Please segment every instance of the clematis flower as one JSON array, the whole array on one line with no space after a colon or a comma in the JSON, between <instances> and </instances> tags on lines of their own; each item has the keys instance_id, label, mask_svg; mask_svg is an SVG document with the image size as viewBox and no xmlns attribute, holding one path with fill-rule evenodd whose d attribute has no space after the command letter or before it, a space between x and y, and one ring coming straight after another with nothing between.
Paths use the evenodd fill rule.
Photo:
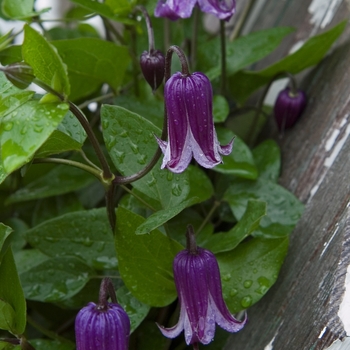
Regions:
<instances>
[{"instance_id":1,"label":"clematis flower","mask_svg":"<svg viewBox=\"0 0 350 350\"><path fill-rule=\"evenodd\" d=\"M212 90L210 81L203 73L197 72L190 75L184 75L179 72L173 75L165 84L164 93L165 101L168 117L168 136L169 140L168 143L158 138L156 139L164 155L163 162L161 166L162 169L166 167L171 171L175 173L181 173L187 168L193 156L200 165L206 168L212 168L223 161L220 154L227 155L231 153L233 144L233 139L227 146L220 146L214 126L212 111Z\"/></svg>"},{"instance_id":2,"label":"clematis flower","mask_svg":"<svg viewBox=\"0 0 350 350\"><path fill-rule=\"evenodd\" d=\"M189 226L187 232L187 249L178 253L173 262L173 269L176 287L179 299L180 307L180 315L178 323L173 328L166 328L158 326L163 335L170 338L176 338L184 329L185 340L187 345L200 343L207 344L213 340L215 333L215 322L224 329L229 332L237 332L243 328L247 320L246 316L241 322L231 315L223 299L220 275L218 264L214 254L208 250L197 247L194 238L193 226Z\"/></svg>"},{"instance_id":3,"label":"clematis flower","mask_svg":"<svg viewBox=\"0 0 350 350\"><path fill-rule=\"evenodd\" d=\"M201 11L206 13L210 13L222 20L229 20L235 12L235 0L190 0L186 1L182 0L159 0L155 10L155 17L166 17L172 20L176 20L180 18L189 18L195 5L198 5Z\"/></svg>"},{"instance_id":4,"label":"clematis flower","mask_svg":"<svg viewBox=\"0 0 350 350\"><path fill-rule=\"evenodd\" d=\"M128 316L121 306L116 301L114 288L109 278L104 278L101 284L100 299L98 304L91 302L85 307L81 309L77 315L75 322L76 345L78 350L127 350L128 346L130 330L130 321ZM107 300L107 294L109 293L113 302L108 304Z\"/></svg>"},{"instance_id":5,"label":"clematis flower","mask_svg":"<svg viewBox=\"0 0 350 350\"><path fill-rule=\"evenodd\" d=\"M294 94L289 87L287 87L279 93L275 103L274 110L274 115L279 131L282 132L286 129L291 128L296 122L305 108L307 100L305 92L301 90L297 90Z\"/></svg>"}]
</instances>

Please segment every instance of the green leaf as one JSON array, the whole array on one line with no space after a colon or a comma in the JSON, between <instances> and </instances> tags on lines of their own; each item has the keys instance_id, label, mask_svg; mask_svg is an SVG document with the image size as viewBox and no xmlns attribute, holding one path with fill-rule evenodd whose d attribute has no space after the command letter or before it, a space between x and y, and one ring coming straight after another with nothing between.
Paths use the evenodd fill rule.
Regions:
<instances>
[{"instance_id":1,"label":"green leaf","mask_svg":"<svg viewBox=\"0 0 350 350\"><path fill-rule=\"evenodd\" d=\"M267 215L261 219L259 228L256 230L255 235L260 235L266 237L279 237L287 235L292 231L302 214L304 206L294 195L276 183L260 178L256 181L235 179L225 193L224 198L229 204L233 213L238 221L240 220L246 210L249 200L259 200L267 203Z\"/></svg>"},{"instance_id":2,"label":"green leaf","mask_svg":"<svg viewBox=\"0 0 350 350\"><path fill-rule=\"evenodd\" d=\"M69 167L66 165L58 165L46 174L36 180L21 188L10 196L8 198L6 202L7 204L49 197L68 193L85 187L97 180L89 173L77 168Z\"/></svg>"},{"instance_id":3,"label":"green leaf","mask_svg":"<svg viewBox=\"0 0 350 350\"><path fill-rule=\"evenodd\" d=\"M101 110L101 115L103 131L103 135L107 149L114 164L119 171L124 175L131 175L136 173L145 167L151 159L158 147L154 135L160 135L161 131L147 120L138 115L118 106L114 106L104 105ZM163 209L170 208L183 202L187 197L189 192L188 179L188 174L185 172L181 174L174 174L166 169L160 170L161 159L147 175L131 184L138 190L148 196L159 201L162 205Z\"/></svg>"},{"instance_id":4,"label":"green leaf","mask_svg":"<svg viewBox=\"0 0 350 350\"><path fill-rule=\"evenodd\" d=\"M276 27L255 32L239 38L231 42L227 42L226 58L227 70L227 74L231 75L240 70L265 57L275 50L280 44L283 38L295 30L293 28L285 27ZM220 44L218 40L211 40L202 45L199 46L198 53L198 57L201 57L199 70L206 71L208 76L211 80L221 75L221 66L220 62L221 58L220 53Z\"/></svg>"},{"instance_id":5,"label":"green leaf","mask_svg":"<svg viewBox=\"0 0 350 350\"><path fill-rule=\"evenodd\" d=\"M14 310L10 304L0 299L0 329L6 330L10 331L14 329L14 327L16 315Z\"/></svg>"},{"instance_id":6,"label":"green leaf","mask_svg":"<svg viewBox=\"0 0 350 350\"><path fill-rule=\"evenodd\" d=\"M214 122L217 123L224 122L226 119L229 113L229 106L227 101L223 96L219 95L214 95L213 100L213 110Z\"/></svg>"},{"instance_id":7,"label":"green leaf","mask_svg":"<svg viewBox=\"0 0 350 350\"><path fill-rule=\"evenodd\" d=\"M46 36L52 40L56 40L75 39L83 37L90 37L99 38L99 34L97 30L92 26L86 23L80 23L82 24L78 24L75 28L69 28L55 27L50 29L46 31ZM87 18L83 19L81 20L87 20L85 19Z\"/></svg>"},{"instance_id":8,"label":"green leaf","mask_svg":"<svg viewBox=\"0 0 350 350\"><path fill-rule=\"evenodd\" d=\"M37 16L38 14L33 11L34 5L34 0L2 0L2 11L5 16L11 19L25 19L29 17Z\"/></svg>"},{"instance_id":9,"label":"green leaf","mask_svg":"<svg viewBox=\"0 0 350 350\"><path fill-rule=\"evenodd\" d=\"M140 235L148 233L153 230L157 228L165 223L169 220L173 218L186 208L191 206L199 202L199 197L193 197L171 208L164 209L156 212L147 218L145 222L138 227L135 233L136 235Z\"/></svg>"},{"instance_id":10,"label":"green leaf","mask_svg":"<svg viewBox=\"0 0 350 350\"><path fill-rule=\"evenodd\" d=\"M142 303L134 297L128 289L124 286L116 290L116 294L118 302L123 308L127 313L129 317L131 325L131 333L137 328L147 315L151 307Z\"/></svg>"},{"instance_id":11,"label":"green leaf","mask_svg":"<svg viewBox=\"0 0 350 350\"><path fill-rule=\"evenodd\" d=\"M62 103L39 104L35 99L20 106L11 113L6 113L0 121L0 130L1 156L5 172L10 173L30 161L34 154L51 134L63 118L68 108L68 104Z\"/></svg>"},{"instance_id":12,"label":"green leaf","mask_svg":"<svg viewBox=\"0 0 350 350\"><path fill-rule=\"evenodd\" d=\"M277 182L280 173L281 163L281 152L279 146L274 140L270 139L266 140L253 149L253 156L259 173L259 177L273 182Z\"/></svg>"},{"instance_id":13,"label":"green leaf","mask_svg":"<svg viewBox=\"0 0 350 350\"><path fill-rule=\"evenodd\" d=\"M29 91L24 91L19 89L12 85L13 84L9 81L1 71L0 76L0 118L2 118L8 114L14 111L19 107L24 104L31 99L35 92Z\"/></svg>"},{"instance_id":14,"label":"green leaf","mask_svg":"<svg viewBox=\"0 0 350 350\"><path fill-rule=\"evenodd\" d=\"M266 214L266 202L248 200L247 208L242 218L231 230L227 232L217 233L211 236L209 240L204 244L204 248L210 249L213 253L217 253L229 251L235 248L237 245L258 228L260 221Z\"/></svg>"},{"instance_id":15,"label":"green leaf","mask_svg":"<svg viewBox=\"0 0 350 350\"><path fill-rule=\"evenodd\" d=\"M26 304L21 284L19 280L17 271L11 248L9 246L4 255L0 265L0 281L7 281L0 283L0 300L7 303L14 311L15 315L11 322L11 329L8 329L10 332L16 335L20 335L24 332L26 324ZM7 306L7 310L10 314L9 308Z\"/></svg>"},{"instance_id":16,"label":"green leaf","mask_svg":"<svg viewBox=\"0 0 350 350\"><path fill-rule=\"evenodd\" d=\"M0 252L6 239L11 233L13 231L12 228L7 226L2 223L0 223Z\"/></svg>"},{"instance_id":17,"label":"green leaf","mask_svg":"<svg viewBox=\"0 0 350 350\"><path fill-rule=\"evenodd\" d=\"M95 38L80 38L76 39L53 41L52 43L57 49L61 57L68 67L68 73L72 92L69 98L73 100L89 95L100 87L104 83L108 83L115 91L119 88L123 80L125 72L130 62L130 58L127 47L117 45L107 41Z\"/></svg>"},{"instance_id":18,"label":"green leaf","mask_svg":"<svg viewBox=\"0 0 350 350\"><path fill-rule=\"evenodd\" d=\"M135 24L135 21L131 20L126 17L118 16L118 12L114 12L112 8L106 4L105 3L101 3L93 0L71 0L72 2L81 6L86 9L90 10L91 12L95 12L100 15L107 18L127 24ZM118 2L122 5L126 1L124 0L120 2Z\"/></svg>"},{"instance_id":19,"label":"green leaf","mask_svg":"<svg viewBox=\"0 0 350 350\"><path fill-rule=\"evenodd\" d=\"M58 92L61 93L68 97L70 93L70 87L66 67L61 58L58 54L57 51L43 36L26 24L24 27L24 33L25 35L22 47L22 52L23 58L33 69L35 76L49 86Z\"/></svg>"},{"instance_id":20,"label":"green leaf","mask_svg":"<svg viewBox=\"0 0 350 350\"><path fill-rule=\"evenodd\" d=\"M108 223L107 213L105 208L101 208L70 213L61 216L44 222L26 232L26 237L29 243L35 248L52 257L65 256L74 256L80 258L88 265L97 270L108 269L115 269L117 265L116 253L113 244L113 236Z\"/></svg>"},{"instance_id":21,"label":"green leaf","mask_svg":"<svg viewBox=\"0 0 350 350\"><path fill-rule=\"evenodd\" d=\"M26 272L20 275L24 293L27 299L45 302L58 302L71 297L79 292L83 288L90 278L95 274L93 270L76 257L57 257L49 259L42 263L35 266Z\"/></svg>"},{"instance_id":22,"label":"green leaf","mask_svg":"<svg viewBox=\"0 0 350 350\"><path fill-rule=\"evenodd\" d=\"M223 157L223 164L220 164L213 168L214 171L219 172L225 174L234 175L245 178L252 179L257 179L258 173L254 161L252 154L248 146L239 138L234 136L234 134L228 129L222 128L220 127L215 130L217 130L218 138L221 144L226 145L235 137L234 142L233 149L230 155Z\"/></svg>"},{"instance_id":23,"label":"green leaf","mask_svg":"<svg viewBox=\"0 0 350 350\"><path fill-rule=\"evenodd\" d=\"M8 226L9 232L9 234L12 230L13 232L9 238L9 241L14 252L18 251L19 250L25 246L26 242L23 236L24 231L28 230L28 225L22 220L17 217L11 217L5 221ZM1 240L2 224L0 224L0 251L1 249Z\"/></svg>"},{"instance_id":24,"label":"green leaf","mask_svg":"<svg viewBox=\"0 0 350 350\"><path fill-rule=\"evenodd\" d=\"M70 112L68 112L65 116L60 124L58 125L57 130L62 132L69 136L70 137L75 141L82 145L85 141L87 136L85 131L81 124L80 124L75 116Z\"/></svg>"},{"instance_id":25,"label":"green leaf","mask_svg":"<svg viewBox=\"0 0 350 350\"><path fill-rule=\"evenodd\" d=\"M60 342L56 340L38 339L32 339L34 340L30 340L30 344L34 346L35 350L74 350L76 346L65 343Z\"/></svg>"},{"instance_id":26,"label":"green leaf","mask_svg":"<svg viewBox=\"0 0 350 350\"><path fill-rule=\"evenodd\" d=\"M268 83L277 73L286 72L286 71L292 74L296 74L307 68L319 63L335 41L341 35L344 30L346 25L346 21L342 21L338 25L327 31L311 38L298 50L282 59L274 64L260 71L255 72L247 71L240 72L230 77L229 82L230 90L237 100L242 104L249 96L252 93L260 87Z\"/></svg>"},{"instance_id":27,"label":"green leaf","mask_svg":"<svg viewBox=\"0 0 350 350\"><path fill-rule=\"evenodd\" d=\"M25 249L15 252L14 256L19 275L20 275L28 271L34 267L48 260L50 258L49 257L38 250L36 249Z\"/></svg>"},{"instance_id":28,"label":"green leaf","mask_svg":"<svg viewBox=\"0 0 350 350\"><path fill-rule=\"evenodd\" d=\"M214 193L214 189L212 183L209 178L206 172L201 168L190 164L186 171L188 175L189 179L189 186L190 188L187 198L199 197L199 201L197 202L202 202L210 198Z\"/></svg>"},{"instance_id":29,"label":"green leaf","mask_svg":"<svg viewBox=\"0 0 350 350\"><path fill-rule=\"evenodd\" d=\"M22 61L22 47L19 45L12 45L0 51L0 61L3 66L13 63Z\"/></svg>"},{"instance_id":30,"label":"green leaf","mask_svg":"<svg viewBox=\"0 0 350 350\"><path fill-rule=\"evenodd\" d=\"M240 244L237 248L232 251L218 254L217 258L219 265L222 279L223 295L226 303L231 312L235 313L241 310L246 309L260 300L263 296L275 282L282 264L287 253L289 238L275 239L267 239L255 238L247 242Z\"/></svg>"},{"instance_id":31,"label":"green leaf","mask_svg":"<svg viewBox=\"0 0 350 350\"><path fill-rule=\"evenodd\" d=\"M57 154L69 151L77 151L81 149L82 145L61 131L55 130L50 136L47 140L39 149L35 154L35 158L44 158L50 155Z\"/></svg>"},{"instance_id":32,"label":"green leaf","mask_svg":"<svg viewBox=\"0 0 350 350\"><path fill-rule=\"evenodd\" d=\"M117 213L117 226L115 240L119 264L119 270L125 284L135 297L142 302L151 306L158 307L166 306L175 300L177 294L173 278L172 265L174 257L183 247L176 242L162 234L159 230L154 230L148 235L135 235L136 228L144 222L143 218L119 206Z\"/></svg>"},{"instance_id":33,"label":"green leaf","mask_svg":"<svg viewBox=\"0 0 350 350\"><path fill-rule=\"evenodd\" d=\"M21 350L21 349L20 345L15 346L15 345L10 344L7 342L0 341L0 350Z\"/></svg>"}]
</instances>

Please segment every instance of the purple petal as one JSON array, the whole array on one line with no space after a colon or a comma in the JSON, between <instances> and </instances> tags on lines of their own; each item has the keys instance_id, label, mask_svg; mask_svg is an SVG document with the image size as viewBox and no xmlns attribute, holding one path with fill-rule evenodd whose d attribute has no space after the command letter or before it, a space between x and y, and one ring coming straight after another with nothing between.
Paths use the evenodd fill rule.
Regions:
<instances>
[{"instance_id":1,"label":"purple petal","mask_svg":"<svg viewBox=\"0 0 350 350\"><path fill-rule=\"evenodd\" d=\"M230 154L232 151L234 140L234 138L229 142L230 143L224 146L220 146L219 151L219 153L226 156Z\"/></svg>"},{"instance_id":2,"label":"purple petal","mask_svg":"<svg viewBox=\"0 0 350 350\"><path fill-rule=\"evenodd\" d=\"M99 310L95 303L89 303L87 306L80 310L76 318L75 325L77 350L93 349L108 350L127 350L130 330L130 322L127 315L120 305L109 303L107 310Z\"/></svg>"},{"instance_id":3,"label":"purple petal","mask_svg":"<svg viewBox=\"0 0 350 350\"><path fill-rule=\"evenodd\" d=\"M192 254L185 250L179 253L174 260L174 272L175 282L181 305L185 306L190 326L193 332L191 343L192 343L204 337L207 312L209 300L209 293L206 280L206 270L205 261L201 258L200 249L198 254ZM188 327L185 327L185 338L188 331Z\"/></svg>"},{"instance_id":4,"label":"purple petal","mask_svg":"<svg viewBox=\"0 0 350 350\"><path fill-rule=\"evenodd\" d=\"M185 319L186 317L187 319L187 324L188 322L188 318L187 318L185 306L181 304L180 315L178 323L174 326L170 328L166 328L162 326L157 323L158 328L159 328L163 335L169 338L174 338L178 336L182 331L184 329Z\"/></svg>"},{"instance_id":5,"label":"purple petal","mask_svg":"<svg viewBox=\"0 0 350 350\"><path fill-rule=\"evenodd\" d=\"M166 17L172 20L176 20L180 18L189 18L195 5L198 0L187 0L185 1L181 0L159 0L155 10L155 17Z\"/></svg>"},{"instance_id":6,"label":"purple petal","mask_svg":"<svg viewBox=\"0 0 350 350\"><path fill-rule=\"evenodd\" d=\"M222 20L229 20L231 17L235 12L235 0L198 0L199 6L201 10L201 11L215 15L217 17Z\"/></svg>"},{"instance_id":7,"label":"purple petal","mask_svg":"<svg viewBox=\"0 0 350 350\"><path fill-rule=\"evenodd\" d=\"M217 261L213 253L205 249L205 254L207 270L208 286L213 308L215 315L215 320L219 326L226 330L230 332L237 332L243 328L246 322L247 318L242 321L235 319L231 314L227 307L223 298L222 291L221 281L219 267Z\"/></svg>"}]
</instances>

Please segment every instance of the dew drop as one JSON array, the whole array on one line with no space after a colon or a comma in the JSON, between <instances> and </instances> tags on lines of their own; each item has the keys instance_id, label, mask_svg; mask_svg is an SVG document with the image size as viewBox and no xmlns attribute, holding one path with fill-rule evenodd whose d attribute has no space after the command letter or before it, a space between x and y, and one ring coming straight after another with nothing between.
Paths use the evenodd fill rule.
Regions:
<instances>
[{"instance_id":1,"label":"dew drop","mask_svg":"<svg viewBox=\"0 0 350 350\"><path fill-rule=\"evenodd\" d=\"M34 131L38 133L41 133L43 130L43 126L41 125L37 125L34 127Z\"/></svg>"},{"instance_id":2,"label":"dew drop","mask_svg":"<svg viewBox=\"0 0 350 350\"><path fill-rule=\"evenodd\" d=\"M156 180L153 176L153 174L151 179L147 181L148 186L152 187L153 186L156 184Z\"/></svg>"},{"instance_id":3,"label":"dew drop","mask_svg":"<svg viewBox=\"0 0 350 350\"><path fill-rule=\"evenodd\" d=\"M132 150L132 151L134 154L138 154L139 153L139 149L137 145L132 142L130 142L130 146Z\"/></svg>"},{"instance_id":4,"label":"dew drop","mask_svg":"<svg viewBox=\"0 0 350 350\"><path fill-rule=\"evenodd\" d=\"M253 282L252 280L245 280L243 284L244 288L250 288Z\"/></svg>"},{"instance_id":5,"label":"dew drop","mask_svg":"<svg viewBox=\"0 0 350 350\"><path fill-rule=\"evenodd\" d=\"M234 288L230 290L229 294L232 298L233 297L238 293L238 290Z\"/></svg>"},{"instance_id":6,"label":"dew drop","mask_svg":"<svg viewBox=\"0 0 350 350\"><path fill-rule=\"evenodd\" d=\"M8 131L12 130L13 126L13 123L11 122L7 122L4 126L4 130L7 131Z\"/></svg>"},{"instance_id":7,"label":"dew drop","mask_svg":"<svg viewBox=\"0 0 350 350\"><path fill-rule=\"evenodd\" d=\"M231 279L231 274L229 273L227 274L226 274L222 276L222 280L227 282L228 281Z\"/></svg>"},{"instance_id":8,"label":"dew drop","mask_svg":"<svg viewBox=\"0 0 350 350\"><path fill-rule=\"evenodd\" d=\"M105 246L105 242L99 242L97 246L96 247L96 251L98 252L102 252L104 250Z\"/></svg>"},{"instance_id":9,"label":"dew drop","mask_svg":"<svg viewBox=\"0 0 350 350\"><path fill-rule=\"evenodd\" d=\"M172 181L173 179L173 173L169 171L167 173L167 179L168 181Z\"/></svg>"},{"instance_id":10,"label":"dew drop","mask_svg":"<svg viewBox=\"0 0 350 350\"><path fill-rule=\"evenodd\" d=\"M129 134L128 133L126 130L122 130L119 135L119 136L124 138L128 137Z\"/></svg>"},{"instance_id":11,"label":"dew drop","mask_svg":"<svg viewBox=\"0 0 350 350\"><path fill-rule=\"evenodd\" d=\"M175 196L180 196L182 192L182 191L181 187L177 184L176 183L172 185L172 194Z\"/></svg>"},{"instance_id":12,"label":"dew drop","mask_svg":"<svg viewBox=\"0 0 350 350\"><path fill-rule=\"evenodd\" d=\"M116 159L117 157L118 163L122 164L124 160L125 156L125 152L119 151L115 151L115 154L114 152Z\"/></svg>"},{"instance_id":13,"label":"dew drop","mask_svg":"<svg viewBox=\"0 0 350 350\"><path fill-rule=\"evenodd\" d=\"M84 246L88 247L92 246L93 242L89 237L86 238L82 241L84 242L82 242Z\"/></svg>"},{"instance_id":14,"label":"dew drop","mask_svg":"<svg viewBox=\"0 0 350 350\"><path fill-rule=\"evenodd\" d=\"M64 103L62 103L58 105L57 104L57 108L63 110L68 110L69 108L68 104Z\"/></svg>"},{"instance_id":15,"label":"dew drop","mask_svg":"<svg viewBox=\"0 0 350 350\"><path fill-rule=\"evenodd\" d=\"M146 164L146 161L147 159L145 155L142 155L140 154L137 160L138 163L144 165L142 164Z\"/></svg>"},{"instance_id":16,"label":"dew drop","mask_svg":"<svg viewBox=\"0 0 350 350\"><path fill-rule=\"evenodd\" d=\"M249 294L248 296L246 296L241 299L241 303L242 307L247 308L252 304L252 298Z\"/></svg>"}]
</instances>

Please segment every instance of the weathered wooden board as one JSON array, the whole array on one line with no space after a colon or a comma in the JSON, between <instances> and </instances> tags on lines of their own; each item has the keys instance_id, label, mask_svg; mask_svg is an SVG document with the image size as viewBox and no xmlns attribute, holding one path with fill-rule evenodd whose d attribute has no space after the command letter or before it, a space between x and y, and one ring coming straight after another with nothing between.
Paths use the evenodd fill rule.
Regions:
<instances>
[{"instance_id":1,"label":"weathered wooden board","mask_svg":"<svg viewBox=\"0 0 350 350\"><path fill-rule=\"evenodd\" d=\"M337 350L350 350L350 324L350 240L350 40L350 28L347 29L331 54L316 68L303 78L303 85L309 97L309 102L307 108L298 124L286 134L281 143L283 158L283 166L280 183L291 191L306 204L305 213L291 236L290 250L277 283L260 302L249 310L249 323L244 330L237 334L232 335L225 349L254 350L318 350L322 349ZM277 26L291 25L297 28L296 32L286 40L278 51L261 64L260 68L286 55L296 43L334 25L343 19L349 17L350 2L339 0L267 0L255 20L254 30ZM347 268L348 272L347 290L346 285Z\"/></svg>"}]
</instances>

